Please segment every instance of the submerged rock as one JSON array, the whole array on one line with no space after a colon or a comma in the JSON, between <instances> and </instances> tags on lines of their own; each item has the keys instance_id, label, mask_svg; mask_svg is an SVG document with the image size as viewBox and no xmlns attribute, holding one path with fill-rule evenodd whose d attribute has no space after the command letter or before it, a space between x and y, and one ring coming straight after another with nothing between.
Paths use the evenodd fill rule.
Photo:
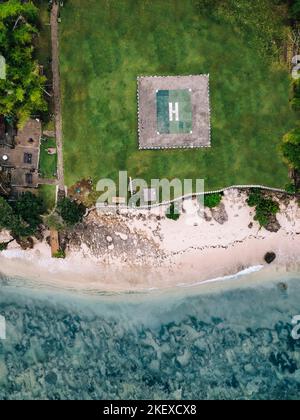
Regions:
<instances>
[{"instance_id":1,"label":"submerged rock","mask_svg":"<svg viewBox=\"0 0 300 420\"><path fill-rule=\"evenodd\" d=\"M287 291L288 289L288 285L285 283L282 282L278 284L278 288L282 291Z\"/></svg>"},{"instance_id":2,"label":"submerged rock","mask_svg":"<svg viewBox=\"0 0 300 420\"><path fill-rule=\"evenodd\" d=\"M46 382L51 385L55 385L57 381L57 377L56 373L52 372L50 372L46 375L45 380Z\"/></svg>"},{"instance_id":3,"label":"submerged rock","mask_svg":"<svg viewBox=\"0 0 300 420\"><path fill-rule=\"evenodd\" d=\"M299 282L294 279L292 288L297 292L288 294L285 298L273 287L269 289L267 299L264 288L226 291L225 294L196 295L174 301L170 300L139 302L119 301L113 304L100 298L90 301L77 297L49 298L49 291L43 296L12 294L3 287L0 296L0 314L7 318L9 338L5 343L0 339L0 399L120 399L125 398L154 399L158 396L168 400L177 397L188 399L237 399L246 398L261 399L284 398L297 399L299 395L299 380L300 376L297 341L292 339L290 319L281 319L289 302L290 307L297 307ZM245 303L251 305L251 324ZM281 281L289 285L289 280L282 277ZM105 243L105 235L101 243Z\"/></svg>"}]
</instances>

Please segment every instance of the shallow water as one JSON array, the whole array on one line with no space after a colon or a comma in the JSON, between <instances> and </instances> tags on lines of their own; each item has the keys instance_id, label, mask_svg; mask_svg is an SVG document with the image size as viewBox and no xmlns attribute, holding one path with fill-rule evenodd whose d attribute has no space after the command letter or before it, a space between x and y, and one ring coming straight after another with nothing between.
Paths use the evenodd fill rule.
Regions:
<instances>
[{"instance_id":1,"label":"shallow water","mask_svg":"<svg viewBox=\"0 0 300 420\"><path fill-rule=\"evenodd\" d=\"M300 273L283 275L260 286L223 289L217 292L207 291L200 287L159 294L105 296L80 296L75 294L25 288L23 283L17 287L15 282L2 280L0 299L0 314L6 317L7 325L7 340L0 340L0 399L7 399L121 399L298 399L300 395L300 340L296 341L291 337L292 326L291 319L300 312ZM280 281L289 286L287 290L279 286Z\"/></svg>"}]
</instances>

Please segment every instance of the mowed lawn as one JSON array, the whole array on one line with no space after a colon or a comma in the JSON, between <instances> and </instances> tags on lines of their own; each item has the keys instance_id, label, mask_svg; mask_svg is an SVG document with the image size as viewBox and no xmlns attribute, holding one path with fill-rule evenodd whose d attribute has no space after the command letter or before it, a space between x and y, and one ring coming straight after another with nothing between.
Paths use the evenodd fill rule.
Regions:
<instances>
[{"instance_id":1,"label":"mowed lawn","mask_svg":"<svg viewBox=\"0 0 300 420\"><path fill-rule=\"evenodd\" d=\"M87 0L73 0L66 3L61 13L61 69L63 104L64 153L66 182L70 185L83 178L92 177L94 181L104 177L117 179L119 170L127 170L130 177L155 178L204 178L206 191L235 184L262 184L275 187L284 187L288 181L287 168L282 162L277 149L282 136L293 126L295 117L289 107L290 80L287 68L280 64L278 57L271 51L274 47L273 34L278 30L278 37L283 28L280 21L269 12L268 0L254 0L250 3L242 0L239 12L231 12L230 4L234 0L228 0L229 16L225 18L221 12L217 17L212 13L205 14L197 5L202 1L184 0ZM137 104L136 79L138 75L184 75L210 73L210 84L212 119L212 147L208 149L165 151L139 151L137 133ZM238 13L251 16L257 20L252 31Z\"/></svg>"},{"instance_id":2,"label":"mowed lawn","mask_svg":"<svg viewBox=\"0 0 300 420\"><path fill-rule=\"evenodd\" d=\"M51 138L43 137L41 142L40 153L39 169L41 177L43 178L47 178L51 179L56 177L57 167L57 153L53 154L49 154L48 149L52 149L50 148L56 149L57 147L55 138Z\"/></svg>"}]
</instances>

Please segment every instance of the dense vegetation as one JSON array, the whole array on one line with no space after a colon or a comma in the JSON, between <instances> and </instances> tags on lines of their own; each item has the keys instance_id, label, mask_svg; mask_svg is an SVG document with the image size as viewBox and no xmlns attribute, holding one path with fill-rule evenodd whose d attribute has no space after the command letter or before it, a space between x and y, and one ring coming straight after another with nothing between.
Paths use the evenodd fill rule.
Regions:
<instances>
[{"instance_id":1,"label":"dense vegetation","mask_svg":"<svg viewBox=\"0 0 300 420\"><path fill-rule=\"evenodd\" d=\"M291 0L290 3L290 16L295 19L300 20L300 0Z\"/></svg>"},{"instance_id":2,"label":"dense vegetation","mask_svg":"<svg viewBox=\"0 0 300 420\"><path fill-rule=\"evenodd\" d=\"M255 207L256 214L254 220L258 221L261 227L265 227L269 224L279 211L279 204L270 198L266 198L260 190L254 189L250 192L248 199L248 205L251 207Z\"/></svg>"},{"instance_id":3,"label":"dense vegetation","mask_svg":"<svg viewBox=\"0 0 300 420\"><path fill-rule=\"evenodd\" d=\"M12 206L2 197L0 197L0 229L4 228L10 231L13 236L21 238L24 238L35 234L39 226L42 222L41 215L45 210L43 201L37 196L29 192L27 192L20 197Z\"/></svg>"},{"instance_id":4,"label":"dense vegetation","mask_svg":"<svg viewBox=\"0 0 300 420\"><path fill-rule=\"evenodd\" d=\"M284 158L287 163L290 167L292 169L296 169L294 170L300 171L300 128L296 128L284 136L283 141L281 147L281 151Z\"/></svg>"},{"instance_id":5,"label":"dense vegetation","mask_svg":"<svg viewBox=\"0 0 300 420\"><path fill-rule=\"evenodd\" d=\"M13 209L16 214L27 224L30 232L34 233L38 227L42 222L41 215L46 211L44 203L41 197L35 195L29 192L26 192L19 197L17 201L13 205Z\"/></svg>"},{"instance_id":6,"label":"dense vegetation","mask_svg":"<svg viewBox=\"0 0 300 420\"><path fill-rule=\"evenodd\" d=\"M85 207L67 198L61 200L58 204L56 212L42 219L42 215L46 213L46 207L44 202L40 195L35 195L30 192L26 192L19 197L16 201L11 204L8 203L6 199L0 196L0 230L5 229L9 230L13 237L20 239L24 239L31 236L36 235L41 225L44 224L48 227L63 231L66 227L70 227L81 221L85 211Z\"/></svg>"},{"instance_id":7,"label":"dense vegetation","mask_svg":"<svg viewBox=\"0 0 300 420\"><path fill-rule=\"evenodd\" d=\"M205 194L204 199L204 206L206 207L213 208L217 207L220 203L222 199L222 194L220 193L214 193L212 194Z\"/></svg>"},{"instance_id":8,"label":"dense vegetation","mask_svg":"<svg viewBox=\"0 0 300 420\"><path fill-rule=\"evenodd\" d=\"M72 226L80 222L82 219L85 213L85 207L82 205L77 203L66 197L58 202L58 213L62 218L67 225Z\"/></svg>"},{"instance_id":9,"label":"dense vegetation","mask_svg":"<svg viewBox=\"0 0 300 420\"><path fill-rule=\"evenodd\" d=\"M284 135L279 149L285 163L287 164L291 171L292 178L292 182L286 186L286 191L290 193L299 193L300 183L299 184L300 174L300 114L299 116L300 108L300 79L293 79L292 84L292 97L290 103L292 109L296 112L297 120L295 123L295 128ZM289 16L291 20L290 25L290 30L293 35L293 51L295 52L299 50L300 18L300 0L292 0L288 2L289 8Z\"/></svg>"},{"instance_id":10,"label":"dense vegetation","mask_svg":"<svg viewBox=\"0 0 300 420\"><path fill-rule=\"evenodd\" d=\"M23 2L19 0L10 0L1 2L0 13L0 54L6 59L6 79L0 79L0 113L17 120L21 125L32 115L46 110L46 104L44 99L43 88L45 81L45 77L40 74L38 63L33 59L33 45L34 39L37 35L38 10L31 1L27 2Z\"/></svg>"}]
</instances>

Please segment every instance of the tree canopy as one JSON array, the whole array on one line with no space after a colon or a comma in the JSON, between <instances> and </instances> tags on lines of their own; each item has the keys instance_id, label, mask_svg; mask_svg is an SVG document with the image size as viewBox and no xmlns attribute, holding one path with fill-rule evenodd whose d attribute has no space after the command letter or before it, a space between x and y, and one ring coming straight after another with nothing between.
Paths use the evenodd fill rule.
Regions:
<instances>
[{"instance_id":1,"label":"tree canopy","mask_svg":"<svg viewBox=\"0 0 300 420\"><path fill-rule=\"evenodd\" d=\"M72 226L80 222L82 219L85 213L85 208L82 204L78 204L74 201L68 198L63 198L65 199L60 200L58 204L58 209L59 213L62 218L68 225Z\"/></svg>"},{"instance_id":2,"label":"tree canopy","mask_svg":"<svg viewBox=\"0 0 300 420\"><path fill-rule=\"evenodd\" d=\"M291 16L294 18L299 19L300 17L300 0L291 0Z\"/></svg>"},{"instance_id":3,"label":"tree canopy","mask_svg":"<svg viewBox=\"0 0 300 420\"><path fill-rule=\"evenodd\" d=\"M0 229L6 228L10 228L12 226L14 217L13 210L4 198L0 196Z\"/></svg>"},{"instance_id":4,"label":"tree canopy","mask_svg":"<svg viewBox=\"0 0 300 420\"><path fill-rule=\"evenodd\" d=\"M29 192L28 192L23 195L11 206L4 198L0 196L0 229L8 229L15 237L25 237L33 235L42 221L40 216L44 210L44 202L38 197Z\"/></svg>"},{"instance_id":5,"label":"tree canopy","mask_svg":"<svg viewBox=\"0 0 300 420\"><path fill-rule=\"evenodd\" d=\"M281 151L282 154L284 159L291 168L300 171L300 129L296 128L284 136L283 141L280 147Z\"/></svg>"},{"instance_id":6,"label":"tree canopy","mask_svg":"<svg viewBox=\"0 0 300 420\"><path fill-rule=\"evenodd\" d=\"M47 107L42 88L46 80L46 77L40 75L38 63L33 59L33 44L34 38L38 33L36 25L38 20L38 10L34 4L30 1L26 3L19 0L8 0L0 4L0 54L5 58L6 64L6 79L0 79L0 114L12 117L18 120L20 125L23 123L33 114L45 111Z\"/></svg>"},{"instance_id":7,"label":"tree canopy","mask_svg":"<svg viewBox=\"0 0 300 420\"><path fill-rule=\"evenodd\" d=\"M46 209L45 208L43 200L39 197L29 192L26 192L20 196L20 197L16 202L13 207L15 213L25 221L28 225L33 234L36 229L37 229L38 225L42 223L42 220L40 215L44 213Z\"/></svg>"}]
</instances>

